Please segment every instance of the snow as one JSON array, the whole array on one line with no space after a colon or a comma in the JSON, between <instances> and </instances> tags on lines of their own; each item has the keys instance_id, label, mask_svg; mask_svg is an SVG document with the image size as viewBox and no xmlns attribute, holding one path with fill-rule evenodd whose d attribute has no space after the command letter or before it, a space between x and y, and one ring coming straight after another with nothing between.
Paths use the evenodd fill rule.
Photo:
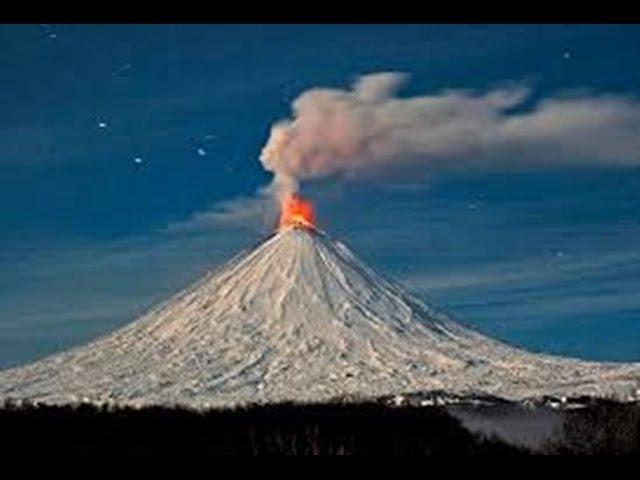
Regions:
<instances>
[{"instance_id":1,"label":"snow","mask_svg":"<svg viewBox=\"0 0 640 480\"><path fill-rule=\"evenodd\" d=\"M244 253L126 327L89 344L44 359L29 365L0 372L0 397L52 403L67 403L79 398L98 403L185 405L194 407L227 406L257 402L300 401L319 401L343 397L374 397L440 390L459 395L486 394L517 400L541 397L604 396L626 399L640 388L640 365L590 362L528 353L489 338L464 327L405 291L401 286L375 273L345 246L322 233L308 229L292 228L276 234L253 250Z\"/></svg>"}]
</instances>

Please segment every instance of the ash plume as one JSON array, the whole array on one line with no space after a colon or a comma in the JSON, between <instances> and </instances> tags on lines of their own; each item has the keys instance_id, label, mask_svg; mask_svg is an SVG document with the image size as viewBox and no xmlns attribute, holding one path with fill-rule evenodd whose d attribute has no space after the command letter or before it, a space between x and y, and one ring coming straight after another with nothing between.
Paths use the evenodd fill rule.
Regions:
<instances>
[{"instance_id":1,"label":"ash plume","mask_svg":"<svg viewBox=\"0 0 640 480\"><path fill-rule=\"evenodd\" d=\"M273 125L260 159L265 169L274 173L274 192L296 192L299 182L334 175L350 177L392 173L406 167L415 167L435 170L465 168L511 169L540 166L547 167L575 164L610 164L635 165L640 163L640 101L625 96L578 94L551 97L527 104L532 96L531 87L521 84L512 84L482 91L468 90L450 90L410 97L398 97L397 92L409 79L408 75L396 71L360 76L349 89L313 88L302 93L292 104L292 116Z\"/></svg>"}]
</instances>

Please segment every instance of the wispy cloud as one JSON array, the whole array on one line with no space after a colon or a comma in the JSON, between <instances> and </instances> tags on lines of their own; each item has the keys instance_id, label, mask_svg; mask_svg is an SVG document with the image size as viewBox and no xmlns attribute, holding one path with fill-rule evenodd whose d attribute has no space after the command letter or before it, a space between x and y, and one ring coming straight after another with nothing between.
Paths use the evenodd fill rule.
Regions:
<instances>
[{"instance_id":1,"label":"wispy cloud","mask_svg":"<svg viewBox=\"0 0 640 480\"><path fill-rule=\"evenodd\" d=\"M455 271L448 270L437 272L422 271L403 275L402 280L412 287L420 291L427 292L441 290L453 290L523 286L534 287L543 284L549 286L555 282L570 282L588 277L601 276L612 272L620 274L628 265L640 265L640 251L634 250L621 252L600 253L596 256L588 258L572 259L546 258L540 257L502 263L497 265L485 264L478 267Z\"/></svg>"},{"instance_id":2,"label":"wispy cloud","mask_svg":"<svg viewBox=\"0 0 640 480\"><path fill-rule=\"evenodd\" d=\"M276 208L271 198L261 194L251 197L239 197L217 203L209 210L198 212L194 214L188 219L168 225L165 231L169 233L179 233L199 231L209 229L222 228L265 229L274 224L276 212Z\"/></svg>"},{"instance_id":3,"label":"wispy cloud","mask_svg":"<svg viewBox=\"0 0 640 480\"><path fill-rule=\"evenodd\" d=\"M577 258L534 257L495 265L484 264L477 267L461 268L456 271L431 271L427 267L412 273L402 275L400 279L412 290L446 308L456 317L469 317L466 321L492 334L503 334L514 339L525 332L548 332L565 329L578 333L581 327L595 321L599 327L611 332L624 328L617 324L622 318L629 317L640 308L640 300L636 292L640 286L640 252L636 250L600 252L592 256ZM597 348L585 343L575 351ZM554 343L552 334L547 341L550 346ZM617 359L621 352L614 352ZM629 345L627 349L636 347Z\"/></svg>"}]
</instances>

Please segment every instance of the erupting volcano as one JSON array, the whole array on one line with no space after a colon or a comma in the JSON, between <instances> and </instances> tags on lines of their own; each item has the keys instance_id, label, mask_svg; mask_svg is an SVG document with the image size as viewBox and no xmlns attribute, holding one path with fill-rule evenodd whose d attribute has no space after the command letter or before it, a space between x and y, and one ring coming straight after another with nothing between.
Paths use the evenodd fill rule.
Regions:
<instances>
[{"instance_id":1,"label":"erupting volcano","mask_svg":"<svg viewBox=\"0 0 640 480\"><path fill-rule=\"evenodd\" d=\"M278 230L260 245L240 255L126 327L94 342L47 358L27 366L0 372L0 398L26 399L49 403L94 402L99 403L185 405L198 407L284 401L319 401L348 397L373 397L414 392L444 391L454 394L490 394L517 401L542 396L611 396L624 399L637 395L640 365L588 362L530 353L508 346L460 325L439 310L420 301L396 283L382 277L358 259L344 244L333 240L315 228L316 219L311 204L295 195L284 199Z\"/></svg>"}]
</instances>

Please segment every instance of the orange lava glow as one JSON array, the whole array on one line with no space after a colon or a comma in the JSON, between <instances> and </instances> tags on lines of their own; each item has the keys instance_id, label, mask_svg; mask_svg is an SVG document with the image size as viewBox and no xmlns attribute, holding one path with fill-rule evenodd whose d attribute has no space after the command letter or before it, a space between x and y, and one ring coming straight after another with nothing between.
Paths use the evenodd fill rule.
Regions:
<instances>
[{"instance_id":1,"label":"orange lava glow","mask_svg":"<svg viewBox=\"0 0 640 480\"><path fill-rule=\"evenodd\" d=\"M279 229L281 230L290 227L294 227L316 229L316 219L313 204L309 201L304 199L295 193L284 198L281 207L281 214L279 222Z\"/></svg>"}]
</instances>

